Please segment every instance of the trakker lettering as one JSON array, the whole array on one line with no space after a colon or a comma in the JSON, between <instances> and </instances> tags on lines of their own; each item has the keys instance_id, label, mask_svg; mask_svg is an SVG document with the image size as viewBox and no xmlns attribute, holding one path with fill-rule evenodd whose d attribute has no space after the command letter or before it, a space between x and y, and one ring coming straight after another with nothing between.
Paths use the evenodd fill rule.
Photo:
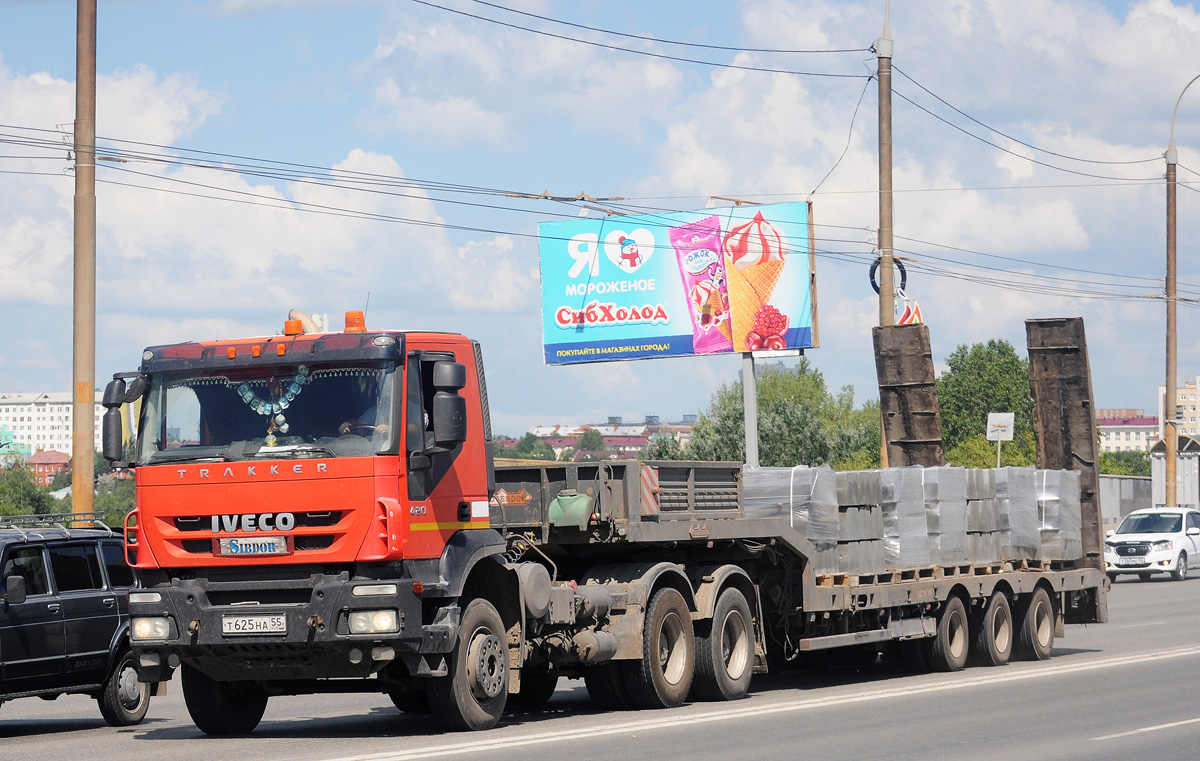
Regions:
<instances>
[{"instance_id":1,"label":"trakker lettering","mask_svg":"<svg viewBox=\"0 0 1200 761\"><path fill-rule=\"evenodd\" d=\"M219 472L220 477L231 478L241 475L256 477L267 475L281 475L280 467L288 466L271 465L266 472L260 473L258 469L263 466L250 465L245 467L244 472L236 473L233 467L226 467L222 470L206 468L199 468L197 472L199 478L212 478L214 472ZM305 465L301 463L292 464L290 469L293 474L301 475L305 474ZM320 462L315 464L316 473L327 473L327 463ZM186 468L178 468L177 472L180 479L184 479L190 470Z\"/></svg>"},{"instance_id":2,"label":"trakker lettering","mask_svg":"<svg viewBox=\"0 0 1200 761\"><path fill-rule=\"evenodd\" d=\"M223 532L230 533L237 531L247 532L262 531L289 531L295 527L295 519L293 513L274 513L231 515L212 515L212 530L214 534Z\"/></svg>"}]
</instances>

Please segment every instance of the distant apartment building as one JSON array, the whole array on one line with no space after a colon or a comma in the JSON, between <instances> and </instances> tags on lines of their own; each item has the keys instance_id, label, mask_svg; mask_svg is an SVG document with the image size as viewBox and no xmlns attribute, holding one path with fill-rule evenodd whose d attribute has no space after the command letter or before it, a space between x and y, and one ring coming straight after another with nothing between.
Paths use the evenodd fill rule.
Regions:
<instances>
[{"instance_id":1,"label":"distant apartment building","mask_svg":"<svg viewBox=\"0 0 1200 761\"><path fill-rule=\"evenodd\" d=\"M26 468L33 478L34 483L39 486L50 486L56 475L69 468L71 461L71 456L62 452L54 451L39 451L28 458L26 462Z\"/></svg>"},{"instance_id":2,"label":"distant apartment building","mask_svg":"<svg viewBox=\"0 0 1200 761\"><path fill-rule=\"evenodd\" d=\"M1096 409L1096 418L1101 452L1148 451L1161 437L1159 426L1159 418L1145 415L1142 409Z\"/></svg>"},{"instance_id":3,"label":"distant apartment building","mask_svg":"<svg viewBox=\"0 0 1200 761\"><path fill-rule=\"evenodd\" d=\"M1184 380L1176 389L1176 403L1178 415L1178 426L1177 430L1179 434L1194 437L1200 436L1200 411L1196 410L1200 402L1197 398L1200 384L1200 376L1196 376L1193 380ZM1165 384L1158 387L1159 420L1158 431L1160 438L1164 435L1165 421L1172 416L1172 411L1164 411Z\"/></svg>"},{"instance_id":4,"label":"distant apartment building","mask_svg":"<svg viewBox=\"0 0 1200 761\"><path fill-rule=\"evenodd\" d=\"M71 393L0 392L0 429L6 429L11 432L11 448L16 449L28 457L42 450L51 450L71 455L73 451L72 422L73 418ZM101 444L101 417L104 411L100 403L102 395L96 391L93 408L95 432L94 441L97 451Z\"/></svg>"},{"instance_id":5,"label":"distant apartment building","mask_svg":"<svg viewBox=\"0 0 1200 761\"><path fill-rule=\"evenodd\" d=\"M585 432L591 430L598 432L603 438L606 449L583 453L577 452L576 456L586 455L595 459L633 458L646 449L656 435L676 435L681 445L687 443L699 416L687 413L680 422L666 423L660 422L660 416L646 415L642 423L624 423L622 417L610 416L605 424L561 425L534 425L527 430L544 441L554 450L557 457L561 457L565 451L575 448Z\"/></svg>"}]
</instances>

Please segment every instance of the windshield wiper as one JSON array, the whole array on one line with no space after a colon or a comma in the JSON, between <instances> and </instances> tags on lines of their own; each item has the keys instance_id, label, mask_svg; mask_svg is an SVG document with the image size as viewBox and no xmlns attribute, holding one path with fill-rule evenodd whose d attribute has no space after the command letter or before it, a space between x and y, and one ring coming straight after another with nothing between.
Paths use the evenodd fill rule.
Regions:
<instances>
[{"instance_id":1,"label":"windshield wiper","mask_svg":"<svg viewBox=\"0 0 1200 761\"><path fill-rule=\"evenodd\" d=\"M145 464L150 465L173 462L194 461L230 462L234 461L223 453L181 453L174 455L164 455L156 454L151 456Z\"/></svg>"},{"instance_id":2,"label":"windshield wiper","mask_svg":"<svg viewBox=\"0 0 1200 761\"><path fill-rule=\"evenodd\" d=\"M336 453L329 447L313 444L301 444L299 445L286 445L274 447L261 447L252 453L247 454L247 458L276 457L293 457L297 455L316 454L323 454L330 457L337 457Z\"/></svg>"}]
</instances>

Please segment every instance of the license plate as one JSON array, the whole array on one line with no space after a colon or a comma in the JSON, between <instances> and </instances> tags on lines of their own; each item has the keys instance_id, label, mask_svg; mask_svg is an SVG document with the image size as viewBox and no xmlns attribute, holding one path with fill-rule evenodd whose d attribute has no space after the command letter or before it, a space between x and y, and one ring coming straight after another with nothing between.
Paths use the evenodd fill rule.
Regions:
<instances>
[{"instance_id":1,"label":"license plate","mask_svg":"<svg viewBox=\"0 0 1200 761\"><path fill-rule=\"evenodd\" d=\"M1146 558L1142 557L1118 557L1116 560L1116 564L1120 566L1131 566L1146 565L1147 563Z\"/></svg>"},{"instance_id":2,"label":"license plate","mask_svg":"<svg viewBox=\"0 0 1200 761\"><path fill-rule=\"evenodd\" d=\"M287 536L265 536L263 537L239 537L223 538L215 540L216 545L215 550L217 555L224 556L266 556L291 554L291 544Z\"/></svg>"},{"instance_id":3,"label":"license plate","mask_svg":"<svg viewBox=\"0 0 1200 761\"><path fill-rule=\"evenodd\" d=\"M281 614L269 614L265 615L225 615L222 619L222 631L224 635L240 635L279 634L286 633L286 617Z\"/></svg>"}]
</instances>

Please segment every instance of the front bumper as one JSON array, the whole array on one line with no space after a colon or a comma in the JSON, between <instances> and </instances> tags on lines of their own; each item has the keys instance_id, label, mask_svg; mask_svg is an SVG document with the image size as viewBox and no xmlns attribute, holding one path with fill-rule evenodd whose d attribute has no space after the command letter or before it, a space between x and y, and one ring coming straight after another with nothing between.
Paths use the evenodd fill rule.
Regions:
<instances>
[{"instance_id":1,"label":"front bumper","mask_svg":"<svg viewBox=\"0 0 1200 761\"><path fill-rule=\"evenodd\" d=\"M131 644L138 660L140 681L163 681L183 662L218 680L252 680L259 681L367 677L399 659L404 662L411 673L419 672L423 654L448 653L454 644L458 610L451 599L422 597L414 592L411 579L350 581L348 573L334 575L316 574L302 579L231 581L213 581L201 578L175 581L138 590L142 595L159 595L158 601L130 603L131 624L135 629L139 618L167 617L168 631L166 639L134 639ZM398 632L351 634L349 623L350 613L362 610L394 610ZM284 632L227 634L224 624L249 617L282 619ZM395 593L353 595L354 586L395 585Z\"/></svg>"},{"instance_id":2,"label":"front bumper","mask_svg":"<svg viewBox=\"0 0 1200 761\"><path fill-rule=\"evenodd\" d=\"M1179 550L1151 550L1146 556L1132 557L1119 556L1107 549L1104 553L1104 563L1106 573L1115 574L1141 573L1169 573L1176 572L1179 558Z\"/></svg>"}]
</instances>

